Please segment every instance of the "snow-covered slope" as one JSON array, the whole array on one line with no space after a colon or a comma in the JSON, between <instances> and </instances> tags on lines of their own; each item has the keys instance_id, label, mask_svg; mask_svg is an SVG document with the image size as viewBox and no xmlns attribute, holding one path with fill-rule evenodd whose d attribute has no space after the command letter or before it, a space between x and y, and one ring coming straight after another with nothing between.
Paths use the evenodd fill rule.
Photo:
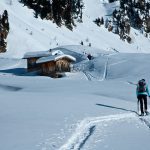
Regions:
<instances>
[{"instance_id":1,"label":"snow-covered slope","mask_svg":"<svg viewBox=\"0 0 150 150\"><path fill-rule=\"evenodd\" d=\"M146 78L148 85L150 84L149 75L150 54L137 54L121 53L101 51L97 49L93 49L95 58L90 61L84 58L84 54L82 52L87 47L71 46L58 48L65 52L77 57L77 70L75 70L71 73L67 73L65 78L55 80L48 77L30 76L26 73L24 60L6 58L0 59L0 104L1 102L0 109L1 111L0 116L1 120L0 125L0 149L13 150L24 150L28 149L35 150L95 150L103 149L127 150L141 150L144 144L145 149L148 149L150 145L149 142L150 135L149 131L150 125L150 118L148 115L140 119L137 115L137 106L135 90L135 84L139 78Z\"/></svg>"},{"instance_id":2,"label":"snow-covered slope","mask_svg":"<svg viewBox=\"0 0 150 150\"><path fill-rule=\"evenodd\" d=\"M10 29L10 33L8 37L8 51L4 54L0 54L0 143L0 150L101 150L148 150L150 146L149 142L150 136L150 116L145 116L140 119L137 115L137 100L135 92L135 85L138 79L145 78L149 86L150 85L149 74L150 55L140 52L150 52L149 40L147 39L137 31L132 29L132 35L135 43L129 44L120 40L118 36L107 31L103 26L99 28L91 21L100 15L110 14L113 7L118 6L118 1L112 4L108 4L107 0L84 0L85 6L83 17L84 21L82 24L78 24L76 28L72 32L64 27L59 28L54 24L48 21L34 18L33 11L26 8L16 0L12 0L12 5L10 5L10 0L0 0L0 13L7 8L9 15ZM77 60L71 73L66 73L65 77L57 80L47 77L39 76L35 76L26 72L26 61L21 59L26 52L37 51L43 51L51 48L57 49L67 54L74 56ZM86 56L89 52L95 58L89 61ZM82 39L86 46L78 46ZM92 47L86 47L90 42L92 43Z\"/></svg>"},{"instance_id":3,"label":"snow-covered slope","mask_svg":"<svg viewBox=\"0 0 150 150\"><path fill-rule=\"evenodd\" d=\"M149 39L146 38L137 31L133 29L131 31L131 36L133 40L133 44L129 44L120 40L119 36L107 31L104 26L98 27L93 21L98 17L102 17L102 15L105 19L107 15L110 15L114 8L119 6L119 2L111 3L110 5L107 1L93 0L95 1L88 0L84 0L85 6L83 12L83 23L76 23L77 27L75 27L72 32L63 26L60 28L56 26L56 25L49 21L34 18L33 11L25 7L16 0L12 1L10 6L10 0L0 0L0 14L6 9L8 10L10 27L10 32L7 40L8 42L8 50L6 54L3 55L6 57L12 57L19 58L23 57L25 52L34 51L38 51L47 50L53 48L57 46L68 45L79 45L82 39L85 46L91 43L93 48L94 47L105 50L110 50L114 49L121 52L145 52L150 53Z\"/></svg>"}]
</instances>

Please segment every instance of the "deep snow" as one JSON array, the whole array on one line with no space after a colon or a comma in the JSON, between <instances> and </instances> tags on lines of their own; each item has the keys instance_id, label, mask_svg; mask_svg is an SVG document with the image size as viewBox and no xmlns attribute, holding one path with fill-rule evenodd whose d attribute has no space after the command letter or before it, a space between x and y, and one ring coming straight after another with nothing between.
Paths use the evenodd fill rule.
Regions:
<instances>
[{"instance_id":1,"label":"deep snow","mask_svg":"<svg viewBox=\"0 0 150 150\"><path fill-rule=\"evenodd\" d=\"M135 92L135 85L129 83L130 81L134 83L143 76L149 82L149 72L148 68L150 59L148 54L140 54L114 53L106 54L101 51L92 61L79 59L77 64L79 71L73 70L72 74L67 72L66 77L59 79L52 79L48 77L32 76L26 73L26 63L24 60L10 59L10 70L7 65L5 70L3 66L0 72L1 77L0 82L0 88L1 96L0 100L1 106L0 105L1 111L0 116L1 120L0 127L1 132L0 141L1 139L0 149L13 150L11 149L18 150L34 149L41 150L69 150L73 149L76 150L83 149L87 150L112 149L118 150L121 149L132 149L141 150L144 144L145 150L150 147L148 140L150 136L149 128L150 124L150 117L144 117L147 123L141 121L135 112L137 111L137 103ZM5 64L9 59L0 59ZM79 57L82 54L78 53L71 53ZM141 67L141 60L145 61ZM65 51L69 51L67 47ZM90 69L91 63L93 67ZM126 69L128 72L126 75ZM145 71L142 75L143 70ZM129 70L127 70L128 65Z\"/></svg>"},{"instance_id":2,"label":"deep snow","mask_svg":"<svg viewBox=\"0 0 150 150\"><path fill-rule=\"evenodd\" d=\"M106 0L84 0L85 4L84 15L84 22L76 27L73 32L70 31L64 27L59 28L55 25L48 21L33 18L33 12L17 2L17 0L13 0L11 5L9 5L10 0L0 0L0 11L8 10L11 31L8 37L8 51L4 54L0 54L0 129L0 149L5 150L81 150L134 150L147 150L150 146L149 142L150 134L150 116L139 118L136 113L137 109L137 101L135 93L135 84L140 78L145 78L150 87L149 73L150 55L149 39L147 39L137 31L132 29L132 35L135 43L129 44L120 40L118 36L108 32L104 27L98 28L92 21L100 15L110 14L113 7L118 7L118 2L109 5ZM47 77L41 77L26 72L26 60L21 59L26 52L41 51L46 51L52 48L56 50L60 50L66 54L71 55L77 59L71 73L66 73L66 77L59 79L54 79ZM86 56L89 52L95 58L89 61ZM85 46L78 46L81 40L85 42ZM92 43L92 47L86 47L90 42Z\"/></svg>"},{"instance_id":3,"label":"deep snow","mask_svg":"<svg viewBox=\"0 0 150 150\"><path fill-rule=\"evenodd\" d=\"M49 50L50 48L54 48L58 46L67 45L79 45L82 40L85 46L88 46L90 42L92 46L99 49L123 52L142 52L149 53L150 49L149 43L149 39L145 38L138 30L131 29L131 36L133 40L133 44L129 44L121 40L120 40L119 36L107 31L104 26L98 27L93 21L97 18L102 16L105 18L110 15L114 8L119 7L119 1L110 4L105 1L93 0L95 1L84 0L85 6L83 12L83 23L76 23L77 27L75 27L72 32L63 26L60 28L51 22L46 20L41 20L39 17L38 19L34 18L33 10L29 9L22 4L18 3L18 0L13 0L11 6L8 0L0 0L0 13L2 13L6 8L9 14L10 32L7 39L8 43L8 50L4 57L22 58L26 52Z\"/></svg>"}]
</instances>

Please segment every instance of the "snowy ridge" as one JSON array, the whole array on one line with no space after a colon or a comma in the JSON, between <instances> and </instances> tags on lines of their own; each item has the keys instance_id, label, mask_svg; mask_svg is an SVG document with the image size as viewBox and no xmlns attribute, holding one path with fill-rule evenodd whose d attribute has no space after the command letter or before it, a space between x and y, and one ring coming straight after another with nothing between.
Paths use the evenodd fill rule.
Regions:
<instances>
[{"instance_id":1,"label":"snowy ridge","mask_svg":"<svg viewBox=\"0 0 150 150\"><path fill-rule=\"evenodd\" d=\"M87 139L91 136L94 131L94 130L98 124L106 122L114 121L123 119L127 119L132 118L132 119L136 118L136 115L132 113L126 113L124 114L111 115L107 116L99 117L86 118L78 124L76 129L74 133L71 138L67 141L67 143L63 145L63 146L58 149L61 150L80 150L85 143Z\"/></svg>"}]
</instances>

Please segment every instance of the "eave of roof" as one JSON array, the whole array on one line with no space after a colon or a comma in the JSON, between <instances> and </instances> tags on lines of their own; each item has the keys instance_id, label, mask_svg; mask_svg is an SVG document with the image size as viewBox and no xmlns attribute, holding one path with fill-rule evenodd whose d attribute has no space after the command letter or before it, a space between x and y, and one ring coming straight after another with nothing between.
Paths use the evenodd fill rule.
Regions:
<instances>
[{"instance_id":1,"label":"eave of roof","mask_svg":"<svg viewBox=\"0 0 150 150\"><path fill-rule=\"evenodd\" d=\"M52 52L46 51L41 51L37 52L29 52L25 53L24 57L23 58L23 59L34 58L46 57L52 54L50 53Z\"/></svg>"},{"instance_id":2,"label":"eave of roof","mask_svg":"<svg viewBox=\"0 0 150 150\"><path fill-rule=\"evenodd\" d=\"M76 58L74 58L74 57L70 55L63 54L61 55L53 55L45 57L39 58L36 63L39 64L39 63L43 63L47 62L56 61L63 58L66 58L72 61L73 62L77 61L76 60Z\"/></svg>"}]
</instances>

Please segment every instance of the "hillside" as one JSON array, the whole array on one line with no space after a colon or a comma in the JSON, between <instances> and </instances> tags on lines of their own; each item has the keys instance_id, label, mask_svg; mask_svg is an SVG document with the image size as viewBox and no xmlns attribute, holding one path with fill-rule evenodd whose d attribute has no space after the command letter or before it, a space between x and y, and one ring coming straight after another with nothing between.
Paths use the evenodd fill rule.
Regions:
<instances>
[{"instance_id":1,"label":"hillside","mask_svg":"<svg viewBox=\"0 0 150 150\"><path fill-rule=\"evenodd\" d=\"M25 67L26 63L18 59L11 59L6 58L0 59L0 92L1 96L0 101L0 108L1 112L0 116L1 120L0 127L0 149L13 150L25 150L27 149L36 150L96 150L102 149L129 150L141 150L145 145L145 149L149 149L149 137L150 119L148 115L141 118L137 116L137 103L134 84L141 78L145 78L149 86L150 83L149 74L150 54L136 54L109 52L94 50L96 58L90 61L88 60L80 61L76 64L79 70L71 73L66 73L66 77L57 80L49 77L43 77L39 76L27 75ZM79 50L83 51L82 47L69 46L61 48L62 51L67 51L71 54L77 56L83 54L73 52Z\"/></svg>"},{"instance_id":2,"label":"hillside","mask_svg":"<svg viewBox=\"0 0 150 150\"><path fill-rule=\"evenodd\" d=\"M71 31L63 26L60 28L56 25L49 21L34 18L33 10L29 9L25 6L17 1L18 0L13 0L10 5L10 0L0 0L0 9L2 13L6 9L9 15L10 31L8 38L7 37L8 46L7 48L8 50L6 54L4 54L5 57L9 57L22 58L25 52L34 51L38 51L47 50L51 48L54 48L58 46L67 45L79 45L82 40L85 46L88 46L90 42L93 47L105 50L112 50L114 49L120 52L144 52L149 53L150 48L149 45L149 39L144 37L138 30L131 29L131 36L133 40L132 44L120 40L119 36L112 33L107 30L104 26L98 27L93 21L98 17L104 16L105 17L113 11L116 6L117 8L120 2L109 3L105 1L94 0L94 2L89 0L84 0L85 6L83 10L83 23L76 23L77 26Z\"/></svg>"},{"instance_id":3,"label":"hillside","mask_svg":"<svg viewBox=\"0 0 150 150\"><path fill-rule=\"evenodd\" d=\"M83 23L76 23L77 25L72 31L63 26L61 28L49 21L34 18L34 11L21 4L16 0L0 0L0 14L6 9L8 10L10 27L10 32L7 39L8 48L6 53L0 53L0 134L0 150L148 150L150 146L149 140L150 138L150 115L146 116L140 117L139 105L137 105L136 86L138 80L142 78L146 79L148 85L150 88L150 74L149 70L150 58L150 48L149 39L144 37L139 31L132 28L131 33L133 40L131 44L121 40L119 36L108 31L104 26L98 27L93 21L95 18L108 15L119 5L118 1L113 3L109 4L107 0L84 0L85 6L83 13ZM77 58L73 65L71 72L66 72L63 78L54 79L48 76L40 76L37 74L27 72L27 61L22 58L26 52L41 51L46 51L50 49L53 51L58 50ZM86 58L89 53L94 57L90 60ZM148 111L150 111L150 102L148 98ZM84 46L79 45L82 39ZM92 47L88 47L89 43L91 43Z\"/></svg>"}]
</instances>

